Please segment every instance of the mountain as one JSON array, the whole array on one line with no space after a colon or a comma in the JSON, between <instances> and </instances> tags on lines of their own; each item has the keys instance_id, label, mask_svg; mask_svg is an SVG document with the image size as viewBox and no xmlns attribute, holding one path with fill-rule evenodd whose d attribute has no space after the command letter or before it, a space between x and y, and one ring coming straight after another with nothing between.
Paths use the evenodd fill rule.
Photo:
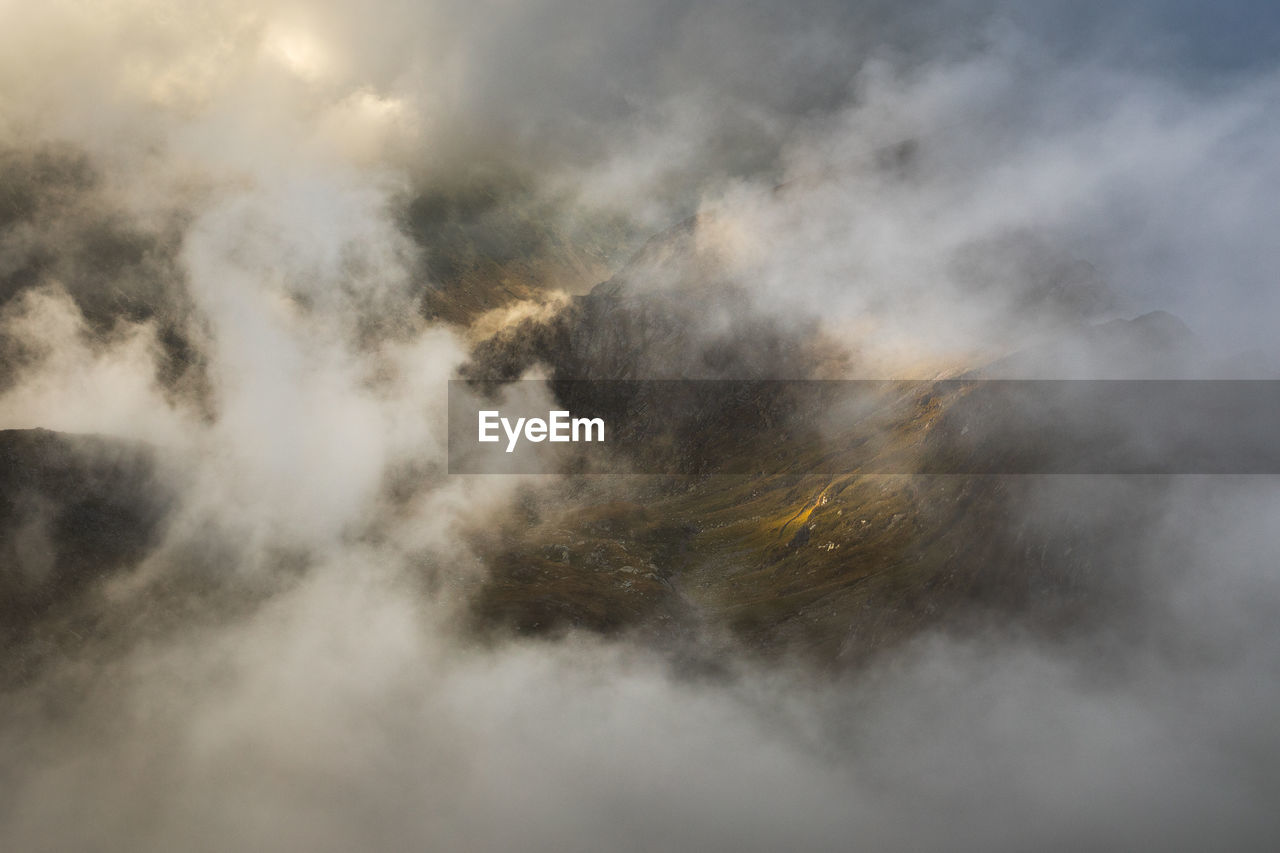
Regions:
<instances>
[{"instance_id":1,"label":"mountain","mask_svg":"<svg viewBox=\"0 0 1280 853\"><path fill-rule=\"evenodd\" d=\"M399 218L401 230L421 250L421 308L426 317L464 328L485 313L527 300L537 301L556 291L580 293L605 276L617 253L629 245L631 235L623 225L603 219L583 223L568 215L556 201L535 195L528 182L514 175L473 175L449 185L432 187L404 200Z\"/></svg>"},{"instance_id":2,"label":"mountain","mask_svg":"<svg viewBox=\"0 0 1280 853\"><path fill-rule=\"evenodd\" d=\"M674 401L670 385L645 386L623 399L582 398L611 386L573 380L825 378L848 365L811 323L765 315L695 249L698 220L689 220L650 241L620 272L551 316L525 320L478 343L462 373L477 389L491 390L536 368L547 375L561 405L605 414L618 428L647 436L677 436L681 445L718 461L718 470L760 471L757 475L581 479L536 502L539 511L473 538L491 573L471 605L474 624L485 631L545 634L576 627L605 632L636 630L659 636L726 635L765 656L799 652L827 664L856 662L930 627L958 620L1015 619L1036 630L1060 631L1105 617L1133 593L1136 532L1153 523L1167 480L983 475L984 464L998 471L1004 448L982 450L992 459L959 459L969 427L995 431L1011 413L983 378L1171 377L1204 360L1201 347L1183 323L1162 312L1127 320L1066 324L1058 338L957 375L961 382L886 384L871 405L815 405L815 396L764 383L752 399L734 397L727 384L708 383ZM796 425L784 452L735 432L738 424L763 422ZM1127 510L1118 516L1097 510L1089 489L1121 492ZM939 462L974 468L974 476L916 474ZM1049 288L1056 304L1068 304L1067 294Z\"/></svg>"},{"instance_id":3,"label":"mountain","mask_svg":"<svg viewBox=\"0 0 1280 853\"><path fill-rule=\"evenodd\" d=\"M92 587L136 566L158 540L174 497L159 470L153 453L145 446L93 436L68 435L42 430L0 430L0 643L27 635L38 624L72 608Z\"/></svg>"},{"instance_id":4,"label":"mountain","mask_svg":"<svg viewBox=\"0 0 1280 853\"><path fill-rule=\"evenodd\" d=\"M821 406L777 383L744 398L727 385L703 385L699 394L672 399L655 390L613 401L574 399L581 378L804 379L837 375L847 361L809 322L769 316L693 250L698 221L690 220L648 242L617 274L553 312L507 326L477 343L461 375L489 391L538 367L564 405L613 405L621 423L641 436L684 435L694 475L639 477L567 476L530 492L510 516L470 532L470 544L489 569L465 607L476 635L641 632L660 642L697 637L737 643L765 656L800 653L827 665L851 665L927 628L959 620L1014 619L1034 630L1061 631L1102 618L1132 594L1131 562L1138 536L1158 508L1164 481L1014 476L932 476L916 473L922 461L955 458L960 433L1004 418L978 379L1037 370L1084 351L1098 364L1174 371L1200 354L1194 338L1179 321L1164 313L1080 327L1074 337L1010 356L951 383L886 383L860 406ZM74 609L88 591L138 563L155 544L173 501L150 451L136 445L38 430L0 432L0 547L5 555L5 625L11 639ZM794 430L786 447L767 447L739 424L762 420ZM1119 517L1094 509L1090 489L1119 490L1129 496ZM485 208L460 212L448 206L419 214L426 221L483 221ZM732 463L755 476L720 476L698 469L698 459ZM452 287L467 293L469 271L456 267ZM480 308L456 302L459 323Z\"/></svg>"}]
</instances>

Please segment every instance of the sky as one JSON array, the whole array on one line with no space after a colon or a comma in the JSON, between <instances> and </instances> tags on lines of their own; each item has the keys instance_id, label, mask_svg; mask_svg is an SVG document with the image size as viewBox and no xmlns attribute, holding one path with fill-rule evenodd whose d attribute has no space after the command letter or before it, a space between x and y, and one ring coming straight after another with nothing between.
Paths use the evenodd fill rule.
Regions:
<instances>
[{"instance_id":1,"label":"sky","mask_svg":"<svg viewBox=\"0 0 1280 853\"><path fill-rule=\"evenodd\" d=\"M421 310L445 237L405 225L413 203L482 192L490 209L568 240L608 223L592 257L614 272L650 237L698 215L691 265L635 277L642 296L682 290L691 268L732 279L741 313L692 312L688 337L754 342L735 322L762 316L788 333L819 334L849 351L854 375L919 379L956 372L1104 321L1168 310L1202 340L1208 364L1251 350L1274 367L1280 245L1273 237L1280 182L1280 12L1265 3L937 2L598 0L169 3L165 1L0 3L0 429L43 428L143 442L159 455L164 488L177 494L156 547L93 593L106 633L8 687L0 716L0 847L28 850L308 849L887 849L1274 848L1280 773L1275 512L1280 496L1272 480L1178 481L1155 497L1122 485L1051 485L1024 512L1050 529L1069 506L1116 507L1148 499L1158 511L1109 569L1137 579L1143 602L1095 634L1052 642L1002 626L922 635L865 672L818 676L798 664L771 668L727 652L722 678L692 677L640 641L581 637L476 648L457 627L458 604L487 571L466 537L510 513L526 483L516 476L461 480L444 474L445 390L478 336L510 321L492 314L470 329ZM38 507L23 524L37 543L50 529ZM542 299L568 299L553 275ZM407 495L388 486L410 471Z\"/></svg>"}]
</instances>

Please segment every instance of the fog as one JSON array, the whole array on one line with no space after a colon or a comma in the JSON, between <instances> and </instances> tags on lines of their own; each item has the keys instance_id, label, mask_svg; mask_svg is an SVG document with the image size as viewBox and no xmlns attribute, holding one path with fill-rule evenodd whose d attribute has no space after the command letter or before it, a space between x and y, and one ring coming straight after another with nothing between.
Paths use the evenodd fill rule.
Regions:
<instances>
[{"instance_id":1,"label":"fog","mask_svg":"<svg viewBox=\"0 0 1280 853\"><path fill-rule=\"evenodd\" d=\"M473 545L529 495L555 495L548 478L446 474L447 386L480 338L561 306L574 286L553 280L538 300L453 323L422 310L441 245L405 224L411 202L483 184L495 208L570 237L604 221L616 224L594 256L615 273L650 236L696 215L691 266L631 277L641 296L682 289L691 273L733 281L741 309L790 335L818 335L849 354L849 375L903 379L955 375L1049 341L1075 341L1088 324L1165 309L1187 323L1207 365L1245 351L1273 371L1278 247L1271 234L1280 170L1274 14L1241 2L1208 25L1187 3L1087 4L755 2L211 3L198 10L127 0L0 6L0 427L107 435L156 449L156 492L173 496L152 548L7 649L0 709L0 845L15 850L297 849L887 849L1274 848L1280 783L1277 532L1280 491L1272 478L1168 478L1155 490L1052 477L1021 508L1022 522L1051 531L1080 504L1103 516L1147 500L1144 522L1093 569L1131 592L1082 631L1043 632L1000 617L931 629L850 671L815 668L800 657L764 662L717 634L658 643L641 636L476 639L465 627L465 603L489 570ZM734 313L693 311L687 334L759 346Z\"/></svg>"}]
</instances>

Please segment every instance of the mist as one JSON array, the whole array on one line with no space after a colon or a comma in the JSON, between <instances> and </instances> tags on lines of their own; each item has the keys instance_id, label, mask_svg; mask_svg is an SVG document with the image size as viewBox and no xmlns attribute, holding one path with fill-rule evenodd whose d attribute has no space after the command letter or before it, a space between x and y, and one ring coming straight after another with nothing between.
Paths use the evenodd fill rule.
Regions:
<instances>
[{"instance_id":1,"label":"mist","mask_svg":"<svg viewBox=\"0 0 1280 853\"><path fill-rule=\"evenodd\" d=\"M1021 537L973 582L1024 576L1036 601L1035 545L1062 541L1084 553L1043 597L1090 611L1066 621L994 608L941 614L820 664L799 647L759 650L682 603L673 618L616 631L476 629L473 602L495 575L494 542L579 506L650 499L652 485L630 478L447 474L448 381L500 362L503 380L630 369L649 377L938 379L1002 365L1015 376L1111 376L1118 362L1141 375L1149 362L1098 345L1100 324L1171 312L1177 352L1138 342L1140 356L1192 376L1274 375L1280 130L1275 14L1252 3L1229 4L1213 17L1184 3L1086 4L764 2L212 3L198 9L127 0L0 5L0 428L94 437L42 448L39 466L7 454L0 577L13 622L0 637L0 844L14 850L306 849L886 849L1274 848L1280 781L1277 488L1273 477L1053 478L1023 482L1007 523ZM89 518L124 516L136 537L68 534L63 500ZM880 622L852 611L841 648L857 646ZM681 594L679 549L650 576ZM64 496L65 465L99 473ZM58 555L87 548L84 566Z\"/></svg>"}]
</instances>

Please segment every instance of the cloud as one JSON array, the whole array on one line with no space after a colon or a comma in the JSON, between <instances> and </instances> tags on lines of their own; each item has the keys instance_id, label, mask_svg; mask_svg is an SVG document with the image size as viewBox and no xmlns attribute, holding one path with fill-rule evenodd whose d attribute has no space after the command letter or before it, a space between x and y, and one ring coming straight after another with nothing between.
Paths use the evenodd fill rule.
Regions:
<instances>
[{"instance_id":1,"label":"cloud","mask_svg":"<svg viewBox=\"0 0 1280 853\"><path fill-rule=\"evenodd\" d=\"M591 257L618 259L653 231L700 213L681 263L632 267L635 295L676 300L691 353L702 335L743 348L745 365L777 365L765 343L823 333L854 352L865 375L951 372L1117 313L1172 309L1218 350L1270 345L1276 261L1270 214L1277 188L1276 72L1259 25L1242 58L1207 43L1173 44L1202 21L1183 4L1091 5L1064 18L1065 4L568 2L216 3L195 11L140 1L9 6L0 29L0 343L5 354L0 427L40 426L147 441L177 495L153 550L50 618L5 661L0 729L0 837L13 849L464 847L468 849L840 848L1274 847L1277 768L1275 670L1274 483L1178 481L1149 506L1153 519L1092 566L1138 594L1093 631L1052 640L997 626L923 636L858 672L824 676L795 661L764 667L707 637L718 675L692 674L635 637L479 644L459 628L460 608L485 575L472 541L494 534L521 493L554 502L557 485L514 477L450 478L444 471L446 382L466 359L468 338L554 311L503 305L469 332L429 320L421 303L444 246L546 226L527 240L532 257L559 251L571 236L604 234ZM1029 499L1020 520L1051 529L1081 505L1122 513L1134 492L1057 485ZM705 312L685 280L732 282L732 311ZM454 198L448 214L407 224L414 199Z\"/></svg>"}]
</instances>

